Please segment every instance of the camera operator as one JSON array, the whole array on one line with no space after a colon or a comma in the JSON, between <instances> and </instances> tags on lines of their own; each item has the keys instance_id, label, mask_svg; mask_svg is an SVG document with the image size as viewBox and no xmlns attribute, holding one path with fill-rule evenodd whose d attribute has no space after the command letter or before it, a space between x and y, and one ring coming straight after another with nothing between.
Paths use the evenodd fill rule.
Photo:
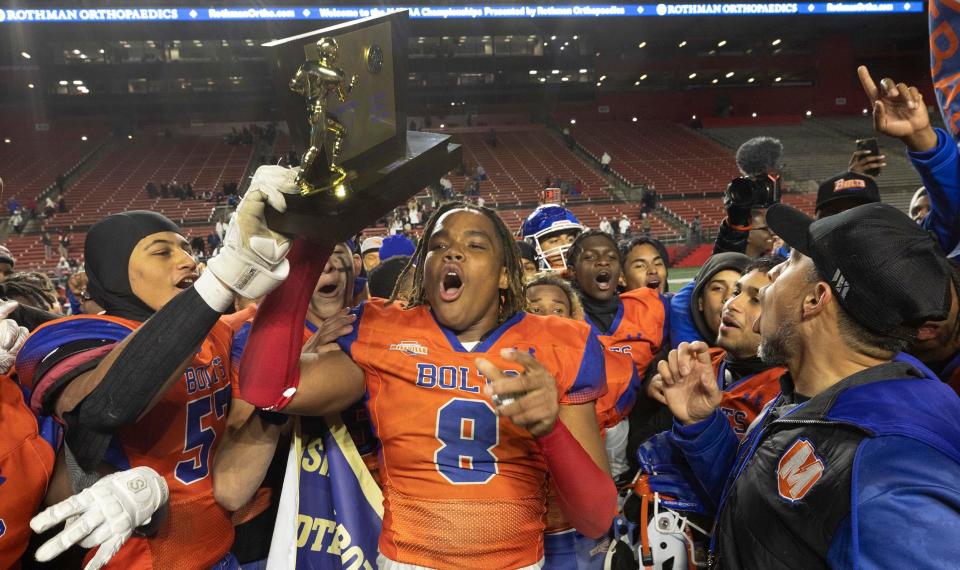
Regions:
<instances>
[{"instance_id":1,"label":"camera operator","mask_svg":"<svg viewBox=\"0 0 960 570\"><path fill-rule=\"evenodd\" d=\"M783 148L780 140L769 137L755 137L742 144L736 154L737 164L743 176L734 179L728 186L723 199L726 215L720 226L714 248L714 253L729 252L744 253L752 259L771 252L774 238L766 223L766 208L780 200L780 160Z\"/></svg>"}]
</instances>

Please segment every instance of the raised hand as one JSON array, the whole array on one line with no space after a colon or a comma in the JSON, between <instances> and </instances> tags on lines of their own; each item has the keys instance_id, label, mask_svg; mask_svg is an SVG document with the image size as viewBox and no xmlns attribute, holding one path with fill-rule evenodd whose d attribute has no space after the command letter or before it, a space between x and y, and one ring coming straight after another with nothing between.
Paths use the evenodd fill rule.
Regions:
<instances>
[{"instance_id":1,"label":"raised hand","mask_svg":"<svg viewBox=\"0 0 960 570\"><path fill-rule=\"evenodd\" d=\"M857 150L852 155L848 169L851 172L869 176L879 176L879 171L875 174L867 174L871 170L880 170L886 166L885 155L872 156L871 150Z\"/></svg>"},{"instance_id":2,"label":"raised hand","mask_svg":"<svg viewBox=\"0 0 960 570\"><path fill-rule=\"evenodd\" d=\"M711 415L720 403L722 396L708 352L709 347L704 342L699 341L692 343L681 343L678 348L670 352L667 360L661 361L658 366L658 372L662 380L663 388L663 396L671 412L679 422L686 424L692 424L707 418Z\"/></svg>"},{"instance_id":3,"label":"raised hand","mask_svg":"<svg viewBox=\"0 0 960 570\"><path fill-rule=\"evenodd\" d=\"M913 151L925 151L934 148L937 143L937 137L931 126L929 116L922 95L916 87L909 86L904 83L896 83L892 78L883 78L878 88L866 66L860 66L857 71L862 86L873 108L874 127L878 132L900 139Z\"/></svg>"},{"instance_id":4,"label":"raised hand","mask_svg":"<svg viewBox=\"0 0 960 570\"><path fill-rule=\"evenodd\" d=\"M478 358L476 363L478 370L490 381L484 391L500 402L497 408L499 414L531 432L535 436L545 435L552 430L559 412L559 401L555 378L529 353L512 349L504 349L501 353L502 357L509 361L515 362L523 367L523 372L516 376L510 376L486 359Z\"/></svg>"}]
</instances>

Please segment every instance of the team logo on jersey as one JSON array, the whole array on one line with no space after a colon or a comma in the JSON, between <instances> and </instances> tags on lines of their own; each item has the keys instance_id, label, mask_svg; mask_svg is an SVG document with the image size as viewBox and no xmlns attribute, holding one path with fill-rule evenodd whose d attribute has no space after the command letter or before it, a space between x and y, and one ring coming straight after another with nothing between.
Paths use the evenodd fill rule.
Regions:
<instances>
[{"instance_id":1,"label":"team logo on jersey","mask_svg":"<svg viewBox=\"0 0 960 570\"><path fill-rule=\"evenodd\" d=\"M417 342L418 341L405 340L389 346L389 351L398 351L410 356L424 356L428 354L428 349Z\"/></svg>"},{"instance_id":2,"label":"team logo on jersey","mask_svg":"<svg viewBox=\"0 0 960 570\"><path fill-rule=\"evenodd\" d=\"M778 483L778 491L781 497L791 502L800 501L821 478L825 469L822 459L818 457L812 444L806 438L800 438L784 453L779 462L777 471Z\"/></svg>"}]
</instances>

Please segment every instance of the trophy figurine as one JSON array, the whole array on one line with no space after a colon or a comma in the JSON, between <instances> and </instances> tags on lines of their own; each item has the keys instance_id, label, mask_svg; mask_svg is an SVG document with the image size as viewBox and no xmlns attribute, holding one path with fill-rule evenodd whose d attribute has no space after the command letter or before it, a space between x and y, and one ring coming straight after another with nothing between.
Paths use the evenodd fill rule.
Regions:
<instances>
[{"instance_id":1,"label":"trophy figurine","mask_svg":"<svg viewBox=\"0 0 960 570\"><path fill-rule=\"evenodd\" d=\"M303 238L318 246L339 243L376 224L377 220L460 164L462 152L448 134L407 131L407 86L408 12L395 11L388 14L344 23L266 43L277 92L294 151L301 153L301 171L295 179L299 192L287 198L287 212L266 211L268 224L275 231Z\"/></svg>"},{"instance_id":2,"label":"trophy figurine","mask_svg":"<svg viewBox=\"0 0 960 570\"><path fill-rule=\"evenodd\" d=\"M356 84L358 76L352 75L347 83L345 72L336 66L339 57L337 40L324 36L315 43L319 58L303 62L289 83L290 90L306 98L310 131L309 147L302 160L301 170L295 181L303 197L332 189L338 198L344 198L347 192L348 174L337 162L347 129L328 108L327 99L331 94L336 95L340 103L344 103Z\"/></svg>"}]
</instances>

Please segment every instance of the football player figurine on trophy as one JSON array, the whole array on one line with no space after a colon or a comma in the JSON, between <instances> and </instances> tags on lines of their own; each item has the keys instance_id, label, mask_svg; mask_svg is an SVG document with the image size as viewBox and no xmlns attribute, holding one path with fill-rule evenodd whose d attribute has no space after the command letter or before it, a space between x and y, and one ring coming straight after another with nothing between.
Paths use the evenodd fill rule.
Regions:
<instances>
[{"instance_id":1,"label":"football player figurine on trophy","mask_svg":"<svg viewBox=\"0 0 960 570\"><path fill-rule=\"evenodd\" d=\"M344 198L347 192L348 180L352 177L336 162L346 134L346 127L328 109L327 98L334 93L340 102L345 102L356 83L358 77L354 74L347 83L345 71L335 66L338 60L338 45L335 39L325 37L315 42L319 58L303 63L289 83L289 89L307 98L308 118L310 126L310 145L302 160L301 170L297 176L295 182L303 196L307 196L332 189L338 198Z\"/></svg>"}]
</instances>

